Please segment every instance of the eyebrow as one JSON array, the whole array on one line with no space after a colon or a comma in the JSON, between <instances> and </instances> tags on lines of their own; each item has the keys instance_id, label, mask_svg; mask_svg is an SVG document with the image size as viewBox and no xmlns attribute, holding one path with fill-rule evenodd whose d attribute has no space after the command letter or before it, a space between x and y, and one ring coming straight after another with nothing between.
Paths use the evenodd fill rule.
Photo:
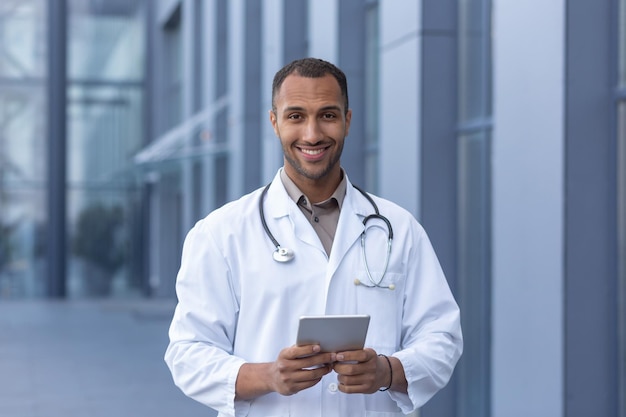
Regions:
<instances>
[{"instance_id":1,"label":"eyebrow","mask_svg":"<svg viewBox=\"0 0 626 417\"><path fill-rule=\"evenodd\" d=\"M320 112L328 111L333 110L340 112L342 111L341 107L337 105L328 105L330 106L325 106L319 109ZM305 108L300 106L289 106L284 109L283 112L296 111L301 111L305 110Z\"/></svg>"}]
</instances>

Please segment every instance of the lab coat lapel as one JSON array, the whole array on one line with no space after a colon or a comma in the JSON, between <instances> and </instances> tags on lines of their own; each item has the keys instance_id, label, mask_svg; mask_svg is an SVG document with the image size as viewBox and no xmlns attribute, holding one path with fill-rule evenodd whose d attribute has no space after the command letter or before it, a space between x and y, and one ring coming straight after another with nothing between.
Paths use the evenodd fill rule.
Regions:
<instances>
[{"instance_id":1,"label":"lab coat lapel","mask_svg":"<svg viewBox=\"0 0 626 417\"><path fill-rule=\"evenodd\" d=\"M362 220L368 213L368 208L372 210L367 201L348 181L345 198L341 210L338 225L332 247L327 278L328 284L338 268L349 250L360 237L363 230L363 225Z\"/></svg>"},{"instance_id":2,"label":"lab coat lapel","mask_svg":"<svg viewBox=\"0 0 626 417\"><path fill-rule=\"evenodd\" d=\"M330 281L350 249L360 237L363 230L362 220L374 211L369 202L352 185L348 179L345 198L342 206L329 261L326 277L327 285L329 285ZM288 217L293 228L293 232L297 239L325 253L321 243L313 228L288 195L280 179L280 172L275 177L271 186L268 191L268 196L266 206L266 215L277 220L282 217Z\"/></svg>"},{"instance_id":3,"label":"lab coat lapel","mask_svg":"<svg viewBox=\"0 0 626 417\"><path fill-rule=\"evenodd\" d=\"M320 241L313 228L297 206L291 199L287 193L281 181L279 172L275 177L268 191L267 206L267 216L277 219L288 216L294 234L297 239L325 253L324 249Z\"/></svg>"}]
</instances>

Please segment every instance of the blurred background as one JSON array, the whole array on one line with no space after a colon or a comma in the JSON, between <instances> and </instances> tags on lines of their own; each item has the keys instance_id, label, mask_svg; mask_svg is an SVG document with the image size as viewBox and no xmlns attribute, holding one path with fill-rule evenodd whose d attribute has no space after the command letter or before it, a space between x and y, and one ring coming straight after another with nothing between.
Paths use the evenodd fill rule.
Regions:
<instances>
[{"instance_id":1,"label":"blurred background","mask_svg":"<svg viewBox=\"0 0 626 417\"><path fill-rule=\"evenodd\" d=\"M72 315L54 315L61 304L80 310L96 304L102 321L112 311L129 311L139 316L160 317L163 338L175 299L174 286L184 236L196 221L224 203L269 182L282 163L282 151L269 122L272 76L281 66L299 57L314 56L335 62L347 74L353 118L342 161L352 182L408 208L427 229L462 311L466 350L450 384L420 411L422 417L626 416L626 0L435 0L0 0L0 319L10 330L21 326L12 314L35 314L33 321L49 326ZM50 315L37 309L53 305Z\"/></svg>"}]
</instances>

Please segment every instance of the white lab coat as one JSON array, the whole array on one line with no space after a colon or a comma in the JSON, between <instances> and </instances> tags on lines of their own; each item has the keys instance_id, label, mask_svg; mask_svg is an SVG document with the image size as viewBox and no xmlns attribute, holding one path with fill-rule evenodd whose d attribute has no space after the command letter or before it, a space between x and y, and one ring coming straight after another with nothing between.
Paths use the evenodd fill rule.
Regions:
<instances>
[{"instance_id":1,"label":"white lab coat","mask_svg":"<svg viewBox=\"0 0 626 417\"><path fill-rule=\"evenodd\" d=\"M219 411L219 416L359 416L399 416L420 407L447 383L462 351L462 339L459 312L426 233L410 213L389 201L374 197L381 213L391 221L394 235L390 264L383 285L395 284L395 290L354 285L355 278L369 284L361 253L360 238L363 228L363 218L375 211L367 199L348 183L331 254L327 255L312 226L288 195L277 173L265 198L264 207L267 225L282 247L293 249L296 257L289 263L277 263L272 257L274 246L263 229L258 208L260 189L224 206L197 223L185 240L176 288L179 301L169 330L170 341L165 357L176 384L188 396ZM274 361L281 349L295 344L298 319L301 315L352 314L367 313L372 316L365 345L379 353L395 356L402 362L408 383L408 395L391 391L369 394L344 394L337 390L337 376L333 371L313 387L289 397L274 393L249 401L235 401L235 383L241 364ZM374 277L378 279L384 265L387 242L387 229L381 221L369 221L366 239L367 260Z\"/></svg>"}]
</instances>

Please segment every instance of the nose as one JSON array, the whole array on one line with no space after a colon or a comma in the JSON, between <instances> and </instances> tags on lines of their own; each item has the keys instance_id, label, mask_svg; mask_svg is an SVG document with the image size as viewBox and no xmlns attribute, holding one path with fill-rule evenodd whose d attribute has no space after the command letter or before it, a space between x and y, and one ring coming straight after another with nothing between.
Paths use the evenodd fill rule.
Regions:
<instances>
[{"instance_id":1,"label":"nose","mask_svg":"<svg viewBox=\"0 0 626 417\"><path fill-rule=\"evenodd\" d=\"M307 122L304 128L302 139L305 141L312 143L317 143L323 139L322 131L321 127L317 118L310 118Z\"/></svg>"}]
</instances>

